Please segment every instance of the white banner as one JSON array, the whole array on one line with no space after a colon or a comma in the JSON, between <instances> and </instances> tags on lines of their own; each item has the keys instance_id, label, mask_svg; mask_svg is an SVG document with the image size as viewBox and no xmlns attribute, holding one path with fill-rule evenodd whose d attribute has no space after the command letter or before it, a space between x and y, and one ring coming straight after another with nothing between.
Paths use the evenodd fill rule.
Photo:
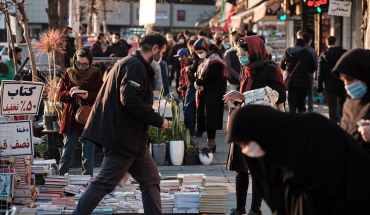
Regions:
<instances>
[{"instance_id":1,"label":"white banner","mask_svg":"<svg viewBox=\"0 0 370 215\"><path fill-rule=\"evenodd\" d=\"M140 0L140 4L139 15L140 13L139 20L139 25L141 26L149 24L154 24L156 20L156 0Z\"/></svg>"},{"instance_id":2,"label":"white banner","mask_svg":"<svg viewBox=\"0 0 370 215\"><path fill-rule=\"evenodd\" d=\"M0 157L9 156L33 155L34 149L32 139L33 135L32 126L32 120L23 120L19 121L12 121L0 122Z\"/></svg>"},{"instance_id":3,"label":"white banner","mask_svg":"<svg viewBox=\"0 0 370 215\"><path fill-rule=\"evenodd\" d=\"M340 16L350 17L351 11L351 2L345 1L330 1L329 4L329 8L328 13L329 15Z\"/></svg>"},{"instance_id":4,"label":"white banner","mask_svg":"<svg viewBox=\"0 0 370 215\"><path fill-rule=\"evenodd\" d=\"M41 98L43 92L44 84L39 82L15 81L1 81L1 90L0 105L1 109L0 111L0 115L4 116L25 115L38 115L39 106Z\"/></svg>"}]
</instances>

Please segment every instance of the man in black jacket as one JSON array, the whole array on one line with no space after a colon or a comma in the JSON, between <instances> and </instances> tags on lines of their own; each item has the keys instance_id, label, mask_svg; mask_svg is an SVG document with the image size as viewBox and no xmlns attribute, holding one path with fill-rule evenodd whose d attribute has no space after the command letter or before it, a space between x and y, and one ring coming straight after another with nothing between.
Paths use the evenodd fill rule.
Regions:
<instances>
[{"instance_id":1,"label":"man in black jacket","mask_svg":"<svg viewBox=\"0 0 370 215\"><path fill-rule=\"evenodd\" d=\"M119 33L115 33L112 38L112 44L107 46L104 51L105 56L107 57L125 57L128 55L128 51L126 46L121 43L120 39L120 35ZM113 53L113 56L112 55Z\"/></svg>"},{"instance_id":2,"label":"man in black jacket","mask_svg":"<svg viewBox=\"0 0 370 215\"><path fill-rule=\"evenodd\" d=\"M92 51L93 55L93 57L105 57L102 47L103 46L101 45L106 43L106 41L104 33L99 33L96 37L96 42L91 46L90 50Z\"/></svg>"},{"instance_id":3,"label":"man in black jacket","mask_svg":"<svg viewBox=\"0 0 370 215\"><path fill-rule=\"evenodd\" d=\"M332 74L332 70L341 56L347 51L340 46L336 46L336 38L332 36L326 37L326 45L328 48L325 52L320 55L318 66L318 92L320 96L322 96L323 88L323 83L325 83L325 88L327 92L328 105L329 109L329 118L336 122L340 121L342 114L343 105L346 99L347 95L343 82ZM337 106L339 109L339 118L338 120L337 113Z\"/></svg>"},{"instance_id":4,"label":"man in black jacket","mask_svg":"<svg viewBox=\"0 0 370 215\"><path fill-rule=\"evenodd\" d=\"M162 130L167 129L168 121L155 112L152 107L153 101L153 91L151 87L150 80L155 74L153 68L157 67L160 59L166 48L167 42L164 36L157 32L152 32L142 38L137 50L118 62L110 72L97 97L85 127L82 137L88 139L97 144L103 146L104 158L99 174L91 184L80 199L78 204L73 214L90 214L104 196L112 191L121 180L127 171L140 183L145 213L156 215L162 214L160 192L160 181L158 169L151 155L147 146L149 138L149 125L158 127Z\"/></svg>"},{"instance_id":5,"label":"man in black jacket","mask_svg":"<svg viewBox=\"0 0 370 215\"><path fill-rule=\"evenodd\" d=\"M71 67L70 62L70 61L73 57L74 53L76 52L75 48L75 44L74 43L75 39L72 35L72 29L71 27L67 27L68 35L66 38L66 43L67 41L66 48L66 53L64 54L65 60L65 67L67 68Z\"/></svg>"}]
</instances>

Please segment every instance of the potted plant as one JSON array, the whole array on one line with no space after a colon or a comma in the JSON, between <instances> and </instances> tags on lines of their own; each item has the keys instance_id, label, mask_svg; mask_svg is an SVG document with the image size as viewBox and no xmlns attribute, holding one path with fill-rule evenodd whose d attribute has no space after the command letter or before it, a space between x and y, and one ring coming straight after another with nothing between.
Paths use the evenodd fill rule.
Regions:
<instances>
[{"instance_id":1,"label":"potted plant","mask_svg":"<svg viewBox=\"0 0 370 215\"><path fill-rule=\"evenodd\" d=\"M40 157L44 157L44 153L48 150L48 147L46 142L47 141L43 140L47 138L45 134L42 138L34 137L33 138L34 147L35 151L39 153L40 155Z\"/></svg>"},{"instance_id":2,"label":"potted plant","mask_svg":"<svg viewBox=\"0 0 370 215\"><path fill-rule=\"evenodd\" d=\"M205 146L207 147L203 147L200 151L199 149L199 157L200 161L203 165L207 165L211 164L211 163L213 159L213 155L209 148L209 146Z\"/></svg>"},{"instance_id":3,"label":"potted plant","mask_svg":"<svg viewBox=\"0 0 370 215\"><path fill-rule=\"evenodd\" d=\"M196 165L197 163L197 159L199 154L199 150L198 145L194 146L191 146L187 147L186 152L185 161L186 159L186 164L189 165Z\"/></svg>"},{"instance_id":4,"label":"potted plant","mask_svg":"<svg viewBox=\"0 0 370 215\"><path fill-rule=\"evenodd\" d=\"M173 94L172 92L170 95L170 106L172 117L171 125L170 129L172 134L171 136L170 147L170 155L171 161L173 165L182 165L185 153L185 147L181 132L183 128L180 123L179 121L180 115L180 109L175 101Z\"/></svg>"}]
</instances>

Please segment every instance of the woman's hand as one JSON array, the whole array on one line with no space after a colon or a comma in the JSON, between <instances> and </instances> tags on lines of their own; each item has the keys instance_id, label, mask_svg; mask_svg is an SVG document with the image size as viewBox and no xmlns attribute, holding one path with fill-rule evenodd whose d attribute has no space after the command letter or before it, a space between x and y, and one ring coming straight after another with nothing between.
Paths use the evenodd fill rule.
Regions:
<instances>
[{"instance_id":1,"label":"woman's hand","mask_svg":"<svg viewBox=\"0 0 370 215\"><path fill-rule=\"evenodd\" d=\"M224 102L224 103L228 103L228 102L232 103L237 102L235 100L228 98L223 98Z\"/></svg>"},{"instance_id":2,"label":"woman's hand","mask_svg":"<svg viewBox=\"0 0 370 215\"><path fill-rule=\"evenodd\" d=\"M83 99L86 99L88 96L88 92L84 93L80 93L76 95L80 97Z\"/></svg>"},{"instance_id":3,"label":"woman's hand","mask_svg":"<svg viewBox=\"0 0 370 215\"><path fill-rule=\"evenodd\" d=\"M69 95L72 96L72 93L80 88L77 86L76 87L72 87L69 92Z\"/></svg>"},{"instance_id":4,"label":"woman's hand","mask_svg":"<svg viewBox=\"0 0 370 215\"><path fill-rule=\"evenodd\" d=\"M365 142L370 142L370 126L368 126L370 122L370 120L366 120L365 123L366 121L367 126L362 126L358 128L358 132L361 133L362 137Z\"/></svg>"},{"instance_id":5,"label":"woman's hand","mask_svg":"<svg viewBox=\"0 0 370 215\"><path fill-rule=\"evenodd\" d=\"M178 87L177 91L178 89L178 91L182 91L181 85L180 87Z\"/></svg>"}]
</instances>

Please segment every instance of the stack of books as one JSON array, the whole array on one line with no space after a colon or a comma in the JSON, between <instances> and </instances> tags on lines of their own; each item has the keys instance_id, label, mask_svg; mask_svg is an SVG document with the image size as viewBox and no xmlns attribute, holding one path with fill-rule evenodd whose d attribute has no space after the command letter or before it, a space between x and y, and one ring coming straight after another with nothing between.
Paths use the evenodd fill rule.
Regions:
<instances>
[{"instance_id":1,"label":"stack of books","mask_svg":"<svg viewBox=\"0 0 370 215\"><path fill-rule=\"evenodd\" d=\"M75 195L79 195L80 193L81 186L77 185L66 185L68 186L64 187L64 192L67 193Z\"/></svg>"},{"instance_id":2,"label":"stack of books","mask_svg":"<svg viewBox=\"0 0 370 215\"><path fill-rule=\"evenodd\" d=\"M200 206L199 203L199 192L176 192L174 195L174 207L177 208L198 208L198 210Z\"/></svg>"},{"instance_id":3,"label":"stack of books","mask_svg":"<svg viewBox=\"0 0 370 215\"><path fill-rule=\"evenodd\" d=\"M41 205L37 208L36 213L37 211L37 215L41 215L46 214L44 215L58 214L62 214L62 209L63 211L64 206L54 205Z\"/></svg>"},{"instance_id":4,"label":"stack of books","mask_svg":"<svg viewBox=\"0 0 370 215\"><path fill-rule=\"evenodd\" d=\"M45 186L46 185L42 186L39 189L39 193L57 194L63 194L63 187L57 187Z\"/></svg>"},{"instance_id":5,"label":"stack of books","mask_svg":"<svg viewBox=\"0 0 370 215\"><path fill-rule=\"evenodd\" d=\"M179 191L179 187L180 183L179 180L161 180L160 187L162 192L167 192L171 194L175 194L174 193Z\"/></svg>"},{"instance_id":6,"label":"stack of books","mask_svg":"<svg viewBox=\"0 0 370 215\"><path fill-rule=\"evenodd\" d=\"M21 203L31 203L35 201L36 199L36 190L35 186L31 185L19 185L14 187L14 201L17 201Z\"/></svg>"},{"instance_id":7,"label":"stack of books","mask_svg":"<svg viewBox=\"0 0 370 215\"><path fill-rule=\"evenodd\" d=\"M200 207L199 209L200 213L226 213L225 206L226 208L226 197L229 193L229 192L226 186L216 185L207 185L209 186L203 185L205 186L199 186L200 196Z\"/></svg>"},{"instance_id":8,"label":"stack of books","mask_svg":"<svg viewBox=\"0 0 370 215\"><path fill-rule=\"evenodd\" d=\"M64 176L46 176L45 179L45 185L48 186L59 186L63 187L68 185L68 178Z\"/></svg>"},{"instance_id":9,"label":"stack of books","mask_svg":"<svg viewBox=\"0 0 370 215\"><path fill-rule=\"evenodd\" d=\"M16 171L17 181L17 185L26 185L27 183L27 179L28 173L27 175L27 170L24 158L23 156L19 156L17 157L16 158Z\"/></svg>"},{"instance_id":10,"label":"stack of books","mask_svg":"<svg viewBox=\"0 0 370 215\"><path fill-rule=\"evenodd\" d=\"M173 213L184 214L186 213L193 214L199 213L199 208L173 208Z\"/></svg>"},{"instance_id":11,"label":"stack of books","mask_svg":"<svg viewBox=\"0 0 370 215\"><path fill-rule=\"evenodd\" d=\"M46 174L48 169L47 170L47 166L31 166L31 172L35 174Z\"/></svg>"},{"instance_id":12,"label":"stack of books","mask_svg":"<svg viewBox=\"0 0 370 215\"><path fill-rule=\"evenodd\" d=\"M90 175L69 175L70 184L73 185L87 185L90 180Z\"/></svg>"},{"instance_id":13,"label":"stack of books","mask_svg":"<svg viewBox=\"0 0 370 215\"><path fill-rule=\"evenodd\" d=\"M205 185L206 183L206 176L203 174L178 174L177 177L177 179L179 179L181 183L182 187L196 186Z\"/></svg>"},{"instance_id":14,"label":"stack of books","mask_svg":"<svg viewBox=\"0 0 370 215\"><path fill-rule=\"evenodd\" d=\"M17 209L17 212L16 210L15 215L36 215L37 208L19 208L21 209Z\"/></svg>"},{"instance_id":15,"label":"stack of books","mask_svg":"<svg viewBox=\"0 0 370 215\"><path fill-rule=\"evenodd\" d=\"M161 193L161 201L162 209L162 213L172 213L174 206L174 196L170 194L166 193Z\"/></svg>"}]
</instances>

